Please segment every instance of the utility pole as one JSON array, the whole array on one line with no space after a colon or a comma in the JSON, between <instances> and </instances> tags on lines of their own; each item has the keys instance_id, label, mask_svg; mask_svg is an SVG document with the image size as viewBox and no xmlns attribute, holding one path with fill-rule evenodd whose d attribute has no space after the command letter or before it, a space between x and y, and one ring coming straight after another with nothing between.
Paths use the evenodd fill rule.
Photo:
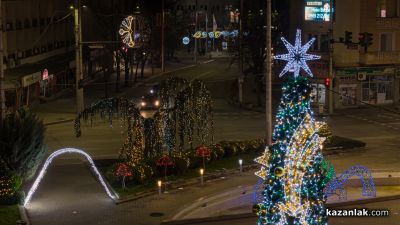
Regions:
<instances>
[{"instance_id":1,"label":"utility pole","mask_svg":"<svg viewBox=\"0 0 400 225\"><path fill-rule=\"evenodd\" d=\"M76 90L76 106L77 114L79 114L84 108L83 90L82 83L83 78L82 67L82 40L81 19L81 12L80 14L81 6L81 0L75 0L74 17L74 21L75 43L75 61L76 71L75 76L76 78L75 82Z\"/></svg>"},{"instance_id":2,"label":"utility pole","mask_svg":"<svg viewBox=\"0 0 400 225\"><path fill-rule=\"evenodd\" d=\"M161 51L161 56L162 72L165 72L165 0L162 0L162 30L161 34L162 38L162 41L161 46L162 44Z\"/></svg>"},{"instance_id":3,"label":"utility pole","mask_svg":"<svg viewBox=\"0 0 400 225\"><path fill-rule=\"evenodd\" d=\"M333 25L333 13L332 6L333 0L330 0L330 28L329 32L330 40L329 61L329 75L330 81L328 93L328 112L330 115L333 114L334 103L333 96L333 51L334 46Z\"/></svg>"},{"instance_id":4,"label":"utility pole","mask_svg":"<svg viewBox=\"0 0 400 225\"><path fill-rule=\"evenodd\" d=\"M271 0L267 0L267 9L266 16L267 14L266 23L267 23L266 30L266 55L265 68L266 90L266 144L271 146L272 142L272 89L271 91L272 83L271 77L272 75L272 58L271 45L272 47L271 40Z\"/></svg>"},{"instance_id":5,"label":"utility pole","mask_svg":"<svg viewBox=\"0 0 400 225\"><path fill-rule=\"evenodd\" d=\"M197 28L198 22L198 1L196 0L195 5L195 33L197 32L198 26ZM194 38L195 43L194 48L194 63L197 64L197 38Z\"/></svg>"},{"instance_id":6,"label":"utility pole","mask_svg":"<svg viewBox=\"0 0 400 225\"><path fill-rule=\"evenodd\" d=\"M239 71L238 86L238 90L239 104L242 104L243 102L243 83L244 81L243 68L243 27L242 23L243 17L243 0L240 0L240 12L239 31L240 29L239 36Z\"/></svg>"},{"instance_id":7,"label":"utility pole","mask_svg":"<svg viewBox=\"0 0 400 225\"><path fill-rule=\"evenodd\" d=\"M5 104L6 99L5 98L5 83L4 85L5 80L3 68L3 34L3 26L1 26L0 29L0 125L5 118L6 111ZM0 24L2 24L2 15L1 4L1 0L0 1Z\"/></svg>"}]
</instances>

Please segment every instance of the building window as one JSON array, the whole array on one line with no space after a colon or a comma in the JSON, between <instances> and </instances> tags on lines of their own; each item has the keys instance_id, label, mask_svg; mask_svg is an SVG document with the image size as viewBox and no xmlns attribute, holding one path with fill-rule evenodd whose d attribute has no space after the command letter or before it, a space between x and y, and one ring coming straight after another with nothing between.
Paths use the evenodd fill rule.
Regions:
<instances>
[{"instance_id":1,"label":"building window","mask_svg":"<svg viewBox=\"0 0 400 225\"><path fill-rule=\"evenodd\" d=\"M35 28L38 26L38 20L35 18L33 18L32 21L32 27Z\"/></svg>"},{"instance_id":2,"label":"building window","mask_svg":"<svg viewBox=\"0 0 400 225\"><path fill-rule=\"evenodd\" d=\"M6 31L12 31L13 29L13 23L11 22L7 22L6 25Z\"/></svg>"},{"instance_id":3,"label":"building window","mask_svg":"<svg viewBox=\"0 0 400 225\"><path fill-rule=\"evenodd\" d=\"M388 52L393 51L393 34L391 33L381 33L380 36L380 51L384 52Z\"/></svg>"},{"instance_id":4,"label":"building window","mask_svg":"<svg viewBox=\"0 0 400 225\"><path fill-rule=\"evenodd\" d=\"M305 42L307 42L313 38L315 38L315 40L313 44L310 48L311 51L317 51L319 50L318 46L319 48L319 40L318 35L314 35L310 34L308 36L308 40Z\"/></svg>"},{"instance_id":5,"label":"building window","mask_svg":"<svg viewBox=\"0 0 400 225\"><path fill-rule=\"evenodd\" d=\"M27 18L25 18L24 23L24 29L29 29L31 25L30 22L31 21Z\"/></svg>"},{"instance_id":6,"label":"building window","mask_svg":"<svg viewBox=\"0 0 400 225\"><path fill-rule=\"evenodd\" d=\"M20 20L16 20L16 30L18 30L22 29L22 22Z\"/></svg>"},{"instance_id":7,"label":"building window","mask_svg":"<svg viewBox=\"0 0 400 225\"><path fill-rule=\"evenodd\" d=\"M328 52L329 48L329 39L328 35L324 34L322 34L320 40L321 38L320 45L320 51L323 52Z\"/></svg>"}]
</instances>

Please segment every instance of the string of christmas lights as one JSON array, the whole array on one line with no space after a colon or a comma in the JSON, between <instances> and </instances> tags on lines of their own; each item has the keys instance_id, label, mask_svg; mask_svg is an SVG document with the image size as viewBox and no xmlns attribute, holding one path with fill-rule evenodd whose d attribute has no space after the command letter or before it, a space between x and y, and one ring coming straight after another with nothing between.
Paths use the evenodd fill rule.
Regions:
<instances>
[{"instance_id":1,"label":"string of christmas lights","mask_svg":"<svg viewBox=\"0 0 400 225\"><path fill-rule=\"evenodd\" d=\"M319 225L327 224L324 205L326 200L323 191L326 170L322 166L323 160L321 148L325 139L319 136L318 131L324 124L315 121L310 107L311 93L311 86L307 78L299 76L301 67L309 76L313 76L305 61L318 59L318 56L305 53L314 41L313 39L303 46L301 44L301 31L297 29L295 45L291 45L286 39L282 38L285 45L288 50L287 54L275 56L275 59L284 60L288 62L282 71L280 77L289 71L293 72L293 77L289 77L282 87L283 93L276 117L276 121L273 134L273 144L266 147L264 154L254 160L261 165L261 170L256 172L256 175L264 179L263 201L257 206L258 221L259 225L275 224L282 225L292 224L301 225Z\"/></svg>"},{"instance_id":2,"label":"string of christmas lights","mask_svg":"<svg viewBox=\"0 0 400 225\"><path fill-rule=\"evenodd\" d=\"M60 155L67 153L76 153L84 156L90 164L92 169L95 173L102 186L103 186L108 196L113 199L118 199L119 197L115 192L115 194L109 189L100 173L99 172L92 159L87 153L81 150L72 148L65 148L54 152L47 158L44 164L44 165L35 181L29 191L24 201L24 207L28 206L33 195L36 191L47 170L48 166L52 163L53 159L59 156Z\"/></svg>"}]
</instances>

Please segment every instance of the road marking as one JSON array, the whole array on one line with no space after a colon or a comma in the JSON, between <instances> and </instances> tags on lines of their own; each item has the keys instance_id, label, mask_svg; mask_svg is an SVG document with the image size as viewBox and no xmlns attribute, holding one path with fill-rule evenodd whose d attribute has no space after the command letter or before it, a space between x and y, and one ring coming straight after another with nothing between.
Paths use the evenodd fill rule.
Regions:
<instances>
[{"instance_id":1,"label":"road marking","mask_svg":"<svg viewBox=\"0 0 400 225\"><path fill-rule=\"evenodd\" d=\"M189 80L192 81L196 79L198 79L207 75L213 72L214 71L207 71L209 72L205 72L201 74L200 74L197 76L196 76L192 79Z\"/></svg>"}]
</instances>

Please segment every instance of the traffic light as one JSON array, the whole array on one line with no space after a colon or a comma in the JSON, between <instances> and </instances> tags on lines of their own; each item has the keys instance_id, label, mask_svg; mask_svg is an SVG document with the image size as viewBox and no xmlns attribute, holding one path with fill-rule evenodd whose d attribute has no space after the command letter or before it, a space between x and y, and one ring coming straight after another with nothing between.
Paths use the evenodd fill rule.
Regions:
<instances>
[{"instance_id":1,"label":"traffic light","mask_svg":"<svg viewBox=\"0 0 400 225\"><path fill-rule=\"evenodd\" d=\"M326 79L325 77L325 86L329 88L330 87L331 79L327 77Z\"/></svg>"},{"instance_id":2,"label":"traffic light","mask_svg":"<svg viewBox=\"0 0 400 225\"><path fill-rule=\"evenodd\" d=\"M365 46L366 40L366 33L359 33L359 37L358 40L359 38L359 43L361 46Z\"/></svg>"},{"instance_id":3,"label":"traffic light","mask_svg":"<svg viewBox=\"0 0 400 225\"><path fill-rule=\"evenodd\" d=\"M345 44L347 45L352 43L352 32L346 31L345 32Z\"/></svg>"},{"instance_id":4,"label":"traffic light","mask_svg":"<svg viewBox=\"0 0 400 225\"><path fill-rule=\"evenodd\" d=\"M372 44L373 38L373 34L371 33L364 33L366 34L365 39L366 39L365 42L367 46L373 45Z\"/></svg>"}]
</instances>

